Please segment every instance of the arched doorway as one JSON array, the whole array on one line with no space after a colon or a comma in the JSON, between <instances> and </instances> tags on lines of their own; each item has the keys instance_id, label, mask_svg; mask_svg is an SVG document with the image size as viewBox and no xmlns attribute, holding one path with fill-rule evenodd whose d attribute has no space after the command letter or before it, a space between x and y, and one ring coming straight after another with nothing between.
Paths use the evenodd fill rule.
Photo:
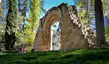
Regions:
<instances>
[{"instance_id":1,"label":"arched doorway","mask_svg":"<svg viewBox=\"0 0 109 64\"><path fill-rule=\"evenodd\" d=\"M51 50L51 41L54 41L51 38L51 27L54 23L59 22L60 22L61 28L60 26L61 32L60 31L61 38L60 36L61 42L61 50L65 50L75 48L89 48L89 43L91 46L91 47L95 46L91 44L94 43L95 45L95 37L94 37L92 32L88 31L91 30L86 28L88 27L85 25L84 26L80 19L75 12L75 11L76 10L70 11L74 8L75 9L75 7L74 6L70 7L66 5L68 4L62 4L57 7L54 7L49 10L41 20L40 18L40 24L39 28L38 35L35 39L34 48L36 50L46 51ZM86 38L85 36L89 37L91 38ZM87 29L87 31L85 30ZM52 49L53 51L53 48Z\"/></svg>"},{"instance_id":2,"label":"arched doorway","mask_svg":"<svg viewBox=\"0 0 109 64\"><path fill-rule=\"evenodd\" d=\"M44 33L42 34L46 35L44 37L44 41L45 45L44 43L45 47L45 50L50 50L51 46L51 41L53 41L51 38L51 26L56 23L60 21L60 18L56 15L58 14L51 13L53 14L49 15L51 17L46 18L47 22L46 20L45 23L43 27L45 27L43 29ZM54 11L55 13L55 10Z\"/></svg>"}]
</instances>

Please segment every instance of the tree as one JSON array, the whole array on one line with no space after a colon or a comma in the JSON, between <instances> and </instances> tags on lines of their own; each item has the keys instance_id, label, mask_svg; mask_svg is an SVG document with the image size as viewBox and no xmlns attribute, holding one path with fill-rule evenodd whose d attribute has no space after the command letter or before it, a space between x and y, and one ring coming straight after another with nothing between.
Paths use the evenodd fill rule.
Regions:
<instances>
[{"instance_id":1,"label":"tree","mask_svg":"<svg viewBox=\"0 0 109 64\"><path fill-rule=\"evenodd\" d=\"M5 1L3 0L1 0L0 5L0 30L1 28L0 33L0 40L2 40L4 35L5 29L4 31L5 27L5 20L4 15L5 5Z\"/></svg>"},{"instance_id":2,"label":"tree","mask_svg":"<svg viewBox=\"0 0 109 64\"><path fill-rule=\"evenodd\" d=\"M2 20L1 16L2 18L4 15L4 2L5 1L1 0L0 5L0 20Z\"/></svg>"},{"instance_id":3,"label":"tree","mask_svg":"<svg viewBox=\"0 0 109 64\"><path fill-rule=\"evenodd\" d=\"M24 35L23 36L23 40L25 40L21 42L24 42L21 44L27 44L31 45L34 41L35 36L37 27L38 27L40 13L41 11L40 12L41 8L41 2L43 1L39 0L18 0L19 2L19 12L20 12L22 16L26 17L26 25L24 21L23 27L24 25L25 27L25 28L22 34L22 35L21 34L20 32L17 32L18 37L20 36ZM20 38L16 41L20 41L18 40L22 41L21 40ZM25 15L28 14L28 17ZM42 10L44 10L43 8Z\"/></svg>"},{"instance_id":4,"label":"tree","mask_svg":"<svg viewBox=\"0 0 109 64\"><path fill-rule=\"evenodd\" d=\"M109 6L109 1L107 0L102 0L103 8L103 12L105 17L106 15L109 19L109 8L108 10Z\"/></svg>"},{"instance_id":5,"label":"tree","mask_svg":"<svg viewBox=\"0 0 109 64\"><path fill-rule=\"evenodd\" d=\"M109 26L107 26L106 29L106 42L109 42Z\"/></svg>"},{"instance_id":6,"label":"tree","mask_svg":"<svg viewBox=\"0 0 109 64\"><path fill-rule=\"evenodd\" d=\"M25 28L25 22L27 18L26 14L30 12L26 9L30 8L28 7L29 3L28 5L29 0L18 0L18 8L19 12L18 19L18 26L16 35L17 37L16 45L15 46L19 44L20 45L24 44L25 43L24 38L25 34L24 36Z\"/></svg>"},{"instance_id":7,"label":"tree","mask_svg":"<svg viewBox=\"0 0 109 64\"><path fill-rule=\"evenodd\" d=\"M17 0L8 0L9 2L9 8L8 13L6 19L7 25L6 23L5 36L5 47L8 51L9 50L14 47L15 41L16 43L16 38L17 24L17 17L18 13L17 6Z\"/></svg>"},{"instance_id":8,"label":"tree","mask_svg":"<svg viewBox=\"0 0 109 64\"><path fill-rule=\"evenodd\" d=\"M18 0L18 4L19 14L20 12L22 16L26 17L26 14L27 10L29 3L28 5L29 0ZM24 17L23 22L24 22L21 28L21 32L23 29L23 32L25 28L24 27L25 19ZM29 11L28 10L28 12L29 12Z\"/></svg>"},{"instance_id":9,"label":"tree","mask_svg":"<svg viewBox=\"0 0 109 64\"><path fill-rule=\"evenodd\" d=\"M107 43L105 41L105 35L104 24L104 20L103 13L102 4L101 0L95 0L95 11L96 25L96 34L97 44L100 45Z\"/></svg>"},{"instance_id":10,"label":"tree","mask_svg":"<svg viewBox=\"0 0 109 64\"><path fill-rule=\"evenodd\" d=\"M87 23L90 24L92 19L94 18L94 14L93 16L94 12L94 0L81 0L83 1L79 0L78 1L78 10L79 8L78 12L79 10L79 15L83 22L83 23Z\"/></svg>"},{"instance_id":11,"label":"tree","mask_svg":"<svg viewBox=\"0 0 109 64\"><path fill-rule=\"evenodd\" d=\"M35 36L36 36L35 33L36 35L36 31L39 25L39 20L41 9L41 5L42 1L40 0L29 0L30 6L30 17L28 21L28 24L26 24L26 28L24 34L25 34L24 39L24 41L30 44L33 44Z\"/></svg>"},{"instance_id":12,"label":"tree","mask_svg":"<svg viewBox=\"0 0 109 64\"><path fill-rule=\"evenodd\" d=\"M30 22L32 25L32 31L36 30L34 31L36 31L37 27L38 29L39 23L39 18L41 10L41 5L42 1L40 0L32 0L31 3L30 16Z\"/></svg>"}]
</instances>

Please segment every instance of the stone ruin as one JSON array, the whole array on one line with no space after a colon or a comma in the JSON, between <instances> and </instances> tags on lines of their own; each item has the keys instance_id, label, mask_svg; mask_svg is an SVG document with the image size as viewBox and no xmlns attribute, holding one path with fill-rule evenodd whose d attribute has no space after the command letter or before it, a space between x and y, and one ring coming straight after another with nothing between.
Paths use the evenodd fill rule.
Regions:
<instances>
[{"instance_id":1,"label":"stone ruin","mask_svg":"<svg viewBox=\"0 0 109 64\"><path fill-rule=\"evenodd\" d=\"M50 31L51 25L52 25L58 21L60 22L60 27L61 25L60 30L61 28L60 39L60 50L69 50L75 48L94 48L96 47L96 43L95 36L93 31L90 27L89 25L85 24L83 24L77 13L77 10L75 6L70 6L65 3L62 3L62 4L56 7L54 7L49 10L48 11L43 18L40 19L40 23L37 34L36 35L35 40L33 45L33 49L35 49L35 51L49 51L51 46L50 43L51 45L51 29Z\"/></svg>"}]
</instances>

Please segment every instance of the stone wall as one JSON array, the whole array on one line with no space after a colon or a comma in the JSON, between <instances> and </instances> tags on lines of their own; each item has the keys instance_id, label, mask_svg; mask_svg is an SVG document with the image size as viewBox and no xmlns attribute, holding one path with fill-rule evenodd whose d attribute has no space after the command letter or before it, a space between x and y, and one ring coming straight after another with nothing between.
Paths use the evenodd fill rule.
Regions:
<instances>
[{"instance_id":1,"label":"stone wall","mask_svg":"<svg viewBox=\"0 0 109 64\"><path fill-rule=\"evenodd\" d=\"M50 32L51 25L58 21L60 21L61 29L60 27L61 31L61 39L60 37L61 41L61 50L63 50L75 48L87 48L92 47L90 48L96 47L94 32L92 30L88 25L85 25L83 24L78 16L76 9L76 7L74 6L69 6L66 4L62 3L62 4L56 7L51 8L40 21L40 24L39 29L36 36L33 47L36 51L46 51L50 50L50 46L51 38L50 39L51 35L50 37L51 33L51 30Z\"/></svg>"}]
</instances>

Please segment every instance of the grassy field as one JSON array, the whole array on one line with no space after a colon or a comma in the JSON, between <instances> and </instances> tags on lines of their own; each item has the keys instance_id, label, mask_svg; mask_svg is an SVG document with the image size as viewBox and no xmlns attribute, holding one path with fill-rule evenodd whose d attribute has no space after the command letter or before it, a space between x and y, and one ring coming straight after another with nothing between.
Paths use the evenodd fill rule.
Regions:
<instances>
[{"instance_id":1,"label":"grassy field","mask_svg":"<svg viewBox=\"0 0 109 64\"><path fill-rule=\"evenodd\" d=\"M97 49L93 50L85 49L75 49L77 50L63 51L56 51L40 52L31 53L19 54L6 54L0 55L0 64L109 64L109 49Z\"/></svg>"}]
</instances>

